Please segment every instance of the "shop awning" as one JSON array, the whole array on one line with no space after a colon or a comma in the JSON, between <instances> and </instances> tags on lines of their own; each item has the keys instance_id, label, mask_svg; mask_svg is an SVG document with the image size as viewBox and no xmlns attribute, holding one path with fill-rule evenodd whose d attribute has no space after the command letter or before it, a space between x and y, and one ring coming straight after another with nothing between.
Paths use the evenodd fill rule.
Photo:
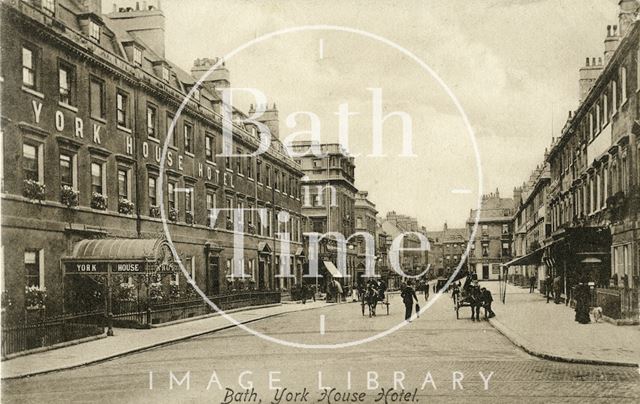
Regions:
<instances>
[{"instance_id":1,"label":"shop awning","mask_svg":"<svg viewBox=\"0 0 640 404\"><path fill-rule=\"evenodd\" d=\"M72 255L64 258L75 260L108 261L156 261L159 257L160 252L170 252L167 241L163 239L88 239L79 241L75 244Z\"/></svg>"},{"instance_id":2,"label":"shop awning","mask_svg":"<svg viewBox=\"0 0 640 404\"><path fill-rule=\"evenodd\" d=\"M523 256L514 259L504 264L506 267L518 265L533 265L540 264L544 249L545 248L539 248L533 252Z\"/></svg>"},{"instance_id":3,"label":"shop awning","mask_svg":"<svg viewBox=\"0 0 640 404\"><path fill-rule=\"evenodd\" d=\"M341 278L343 277L334 264L330 261L323 261L324 264L326 268L333 278Z\"/></svg>"}]
</instances>

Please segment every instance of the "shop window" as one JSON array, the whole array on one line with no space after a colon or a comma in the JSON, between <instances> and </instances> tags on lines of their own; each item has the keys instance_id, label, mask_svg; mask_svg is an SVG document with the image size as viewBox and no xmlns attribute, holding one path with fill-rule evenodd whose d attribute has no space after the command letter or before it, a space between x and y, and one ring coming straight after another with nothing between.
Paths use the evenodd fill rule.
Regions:
<instances>
[{"instance_id":1,"label":"shop window","mask_svg":"<svg viewBox=\"0 0 640 404\"><path fill-rule=\"evenodd\" d=\"M25 179L41 183L43 182L43 172L42 145L37 146L33 144L25 143L23 145L23 162L22 166Z\"/></svg>"},{"instance_id":2,"label":"shop window","mask_svg":"<svg viewBox=\"0 0 640 404\"><path fill-rule=\"evenodd\" d=\"M36 79L39 66L38 67L37 58L38 53L34 47L30 47L24 46L22 49L22 84L26 87L36 89L38 84Z\"/></svg>"},{"instance_id":3,"label":"shop window","mask_svg":"<svg viewBox=\"0 0 640 404\"><path fill-rule=\"evenodd\" d=\"M104 82L92 77L90 80L90 113L93 118L98 118L103 119L106 115L105 109L104 86Z\"/></svg>"},{"instance_id":4,"label":"shop window","mask_svg":"<svg viewBox=\"0 0 640 404\"><path fill-rule=\"evenodd\" d=\"M194 148L193 131L193 127L189 124L185 123L184 126L184 144L185 152L193 154Z\"/></svg>"},{"instance_id":5,"label":"shop window","mask_svg":"<svg viewBox=\"0 0 640 404\"><path fill-rule=\"evenodd\" d=\"M146 121L147 125L147 136L154 138L158 138L157 129L157 110L155 106L149 105L147 107Z\"/></svg>"},{"instance_id":6,"label":"shop window","mask_svg":"<svg viewBox=\"0 0 640 404\"><path fill-rule=\"evenodd\" d=\"M59 66L59 101L64 104L70 105L74 105L75 101L75 71L73 67L67 64L61 62Z\"/></svg>"},{"instance_id":7,"label":"shop window","mask_svg":"<svg viewBox=\"0 0 640 404\"><path fill-rule=\"evenodd\" d=\"M129 102L128 95L121 91L117 91L116 98L116 111L117 125L128 129L129 123L129 118L128 114L129 110Z\"/></svg>"},{"instance_id":8,"label":"shop window","mask_svg":"<svg viewBox=\"0 0 640 404\"><path fill-rule=\"evenodd\" d=\"M30 287L33 286L41 288L45 286L44 283L43 258L43 250L29 250L24 252L24 261L26 286Z\"/></svg>"}]
</instances>

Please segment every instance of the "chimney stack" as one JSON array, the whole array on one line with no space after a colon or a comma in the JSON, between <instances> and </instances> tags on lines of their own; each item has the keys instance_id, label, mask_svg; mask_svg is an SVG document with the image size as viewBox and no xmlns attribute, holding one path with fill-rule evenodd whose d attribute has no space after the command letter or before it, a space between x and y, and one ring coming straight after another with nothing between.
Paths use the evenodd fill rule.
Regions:
<instances>
[{"instance_id":1,"label":"chimney stack","mask_svg":"<svg viewBox=\"0 0 640 404\"><path fill-rule=\"evenodd\" d=\"M586 58L585 66L579 69L579 99L580 101L584 100L589 91L599 76L603 69L602 60L601 58L597 59L594 57L592 58Z\"/></svg>"},{"instance_id":2,"label":"chimney stack","mask_svg":"<svg viewBox=\"0 0 640 404\"><path fill-rule=\"evenodd\" d=\"M618 25L607 25L607 36L604 41L604 52L605 64L607 64L616 50L620 40L620 36L618 34Z\"/></svg>"},{"instance_id":3,"label":"chimney stack","mask_svg":"<svg viewBox=\"0 0 640 404\"><path fill-rule=\"evenodd\" d=\"M631 25L632 25L638 14L640 7L637 0L619 0L619 23L620 37L624 37L627 33Z\"/></svg>"},{"instance_id":4,"label":"chimney stack","mask_svg":"<svg viewBox=\"0 0 640 404\"><path fill-rule=\"evenodd\" d=\"M105 17L117 21L126 31L134 34L142 40L148 47L162 58L165 58L165 18L160 6L160 0L147 0L140 8L140 2L136 1L133 7L118 6L117 10L105 15ZM100 1L98 0L84 0L87 1ZM148 7L147 3L152 3ZM126 4L132 4L131 2Z\"/></svg>"},{"instance_id":5,"label":"chimney stack","mask_svg":"<svg viewBox=\"0 0 640 404\"><path fill-rule=\"evenodd\" d=\"M203 58L201 59L196 59L191 70L192 76L198 80L204 76L212 67L217 66L202 82L202 86L210 92L214 94L218 93L222 89L230 87L230 74L224 61L220 62L220 58Z\"/></svg>"}]
</instances>

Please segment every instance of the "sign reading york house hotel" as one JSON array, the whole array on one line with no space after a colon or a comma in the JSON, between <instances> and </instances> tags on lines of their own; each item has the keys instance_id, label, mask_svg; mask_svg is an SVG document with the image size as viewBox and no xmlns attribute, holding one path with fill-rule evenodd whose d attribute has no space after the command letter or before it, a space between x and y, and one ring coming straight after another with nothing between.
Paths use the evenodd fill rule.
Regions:
<instances>
[{"instance_id":1,"label":"sign reading york house hotel","mask_svg":"<svg viewBox=\"0 0 640 404\"><path fill-rule=\"evenodd\" d=\"M639 281L640 243L640 0L487 1L286 1L70 0L5 0L0 2L0 65L1 385L3 402L50 402L375 403L481 402L638 401L640 397Z\"/></svg>"}]
</instances>

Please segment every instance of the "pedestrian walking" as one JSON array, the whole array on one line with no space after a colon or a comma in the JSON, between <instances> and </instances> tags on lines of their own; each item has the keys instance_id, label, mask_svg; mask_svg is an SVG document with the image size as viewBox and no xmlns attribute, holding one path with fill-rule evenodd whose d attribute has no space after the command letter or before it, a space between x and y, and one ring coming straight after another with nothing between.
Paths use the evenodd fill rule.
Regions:
<instances>
[{"instance_id":1,"label":"pedestrian walking","mask_svg":"<svg viewBox=\"0 0 640 404\"><path fill-rule=\"evenodd\" d=\"M309 290L306 284L302 284L301 290L302 300L302 304L306 304L306 301L308 297L309 291Z\"/></svg>"},{"instance_id":2,"label":"pedestrian walking","mask_svg":"<svg viewBox=\"0 0 640 404\"><path fill-rule=\"evenodd\" d=\"M530 288L529 289L529 293L533 293L535 289L535 285L536 279L535 275L532 275L529 279Z\"/></svg>"},{"instance_id":3,"label":"pedestrian walking","mask_svg":"<svg viewBox=\"0 0 640 404\"><path fill-rule=\"evenodd\" d=\"M415 291L410 284L404 284L401 294L402 299L405 306L405 320L410 321L415 300L416 304L418 301Z\"/></svg>"},{"instance_id":4,"label":"pedestrian walking","mask_svg":"<svg viewBox=\"0 0 640 404\"><path fill-rule=\"evenodd\" d=\"M562 279L559 275L553 280L553 284L554 302L556 304L560 304L561 286Z\"/></svg>"},{"instance_id":5,"label":"pedestrian walking","mask_svg":"<svg viewBox=\"0 0 640 404\"><path fill-rule=\"evenodd\" d=\"M552 294L553 280L550 274L548 274L546 279L545 282L545 287L546 301L548 304Z\"/></svg>"},{"instance_id":6,"label":"pedestrian walking","mask_svg":"<svg viewBox=\"0 0 640 404\"><path fill-rule=\"evenodd\" d=\"M482 289L481 287L481 294L482 304L485 310L485 319L495 317L495 313L493 311L491 307L493 300L493 298L491 292L487 289L483 287Z\"/></svg>"}]
</instances>

